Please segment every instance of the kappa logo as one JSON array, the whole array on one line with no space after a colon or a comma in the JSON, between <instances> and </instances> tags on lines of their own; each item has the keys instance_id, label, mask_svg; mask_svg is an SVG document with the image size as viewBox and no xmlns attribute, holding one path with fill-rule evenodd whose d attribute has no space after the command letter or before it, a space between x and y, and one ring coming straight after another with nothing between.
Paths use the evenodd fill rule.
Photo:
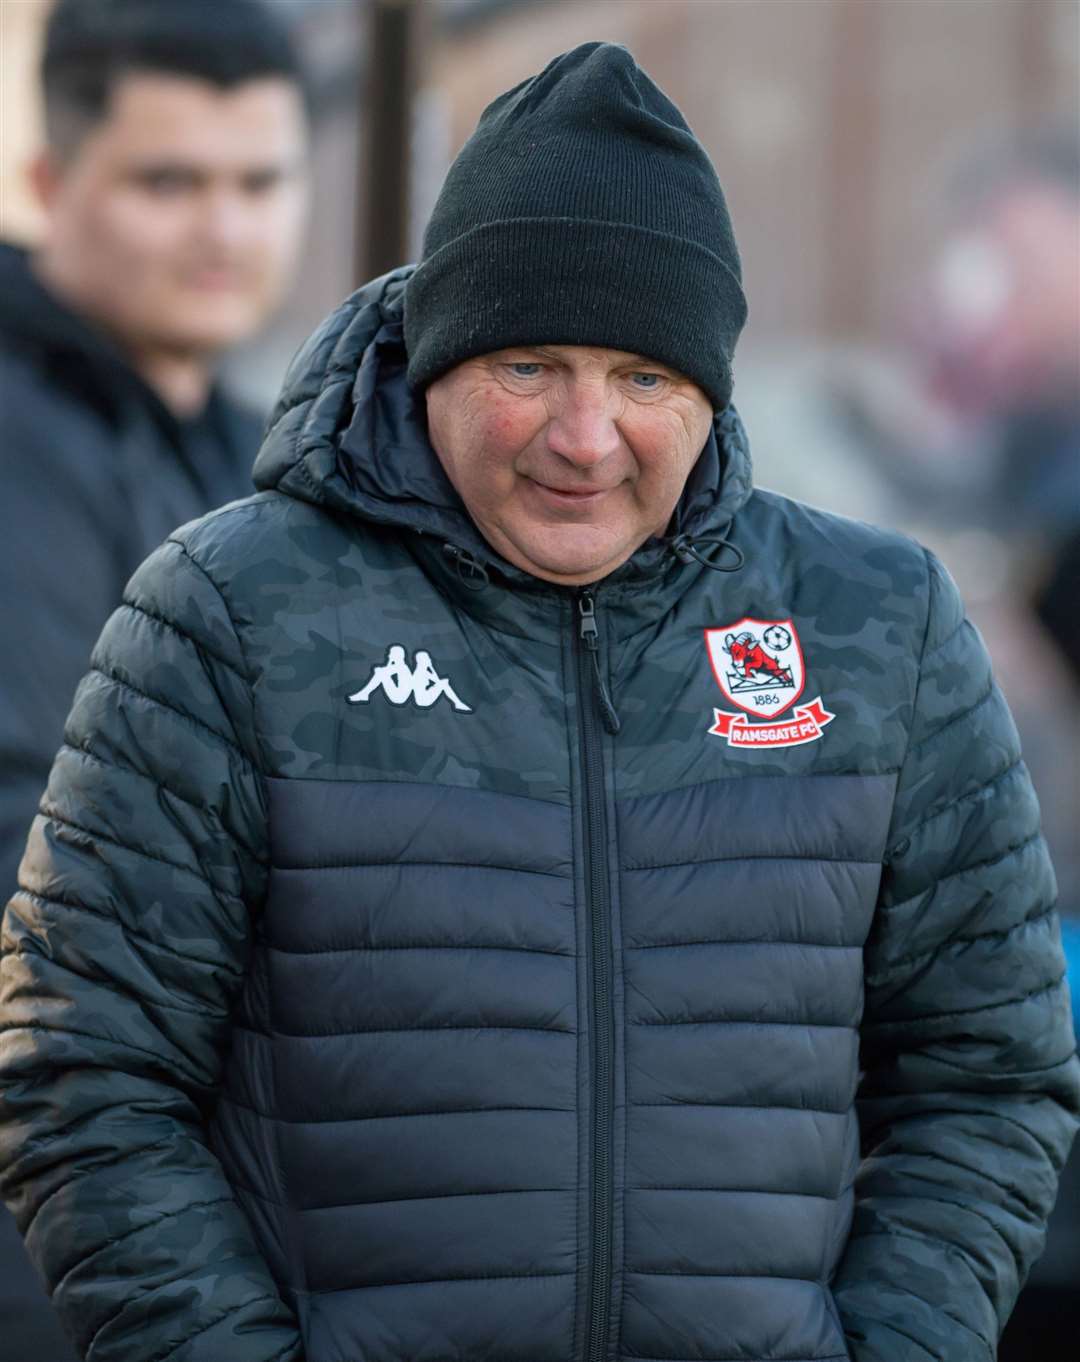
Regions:
<instances>
[{"instance_id":1,"label":"kappa logo","mask_svg":"<svg viewBox=\"0 0 1080 1362\"><path fill-rule=\"evenodd\" d=\"M805 685L805 665L800 641L792 619L768 621L745 617L730 625L705 630L706 645L715 678L728 702L748 713L770 721L753 723L739 714L714 708L709 734L725 738L734 747L783 747L801 745L821 738L824 727L836 717L824 708L820 697L797 707L784 721L772 721L800 699Z\"/></svg>"},{"instance_id":2,"label":"kappa logo","mask_svg":"<svg viewBox=\"0 0 1080 1362\"><path fill-rule=\"evenodd\" d=\"M441 698L446 698L457 712L471 713L472 709L460 699L454 690L449 679L438 675L429 653L425 650L417 650L412 667L409 663L406 648L401 645L391 645L388 649L385 663L375 667L370 678L362 689L348 696L348 702L354 704L367 703L376 692L381 690L389 702L399 707L411 702L422 709L429 709Z\"/></svg>"}]
</instances>

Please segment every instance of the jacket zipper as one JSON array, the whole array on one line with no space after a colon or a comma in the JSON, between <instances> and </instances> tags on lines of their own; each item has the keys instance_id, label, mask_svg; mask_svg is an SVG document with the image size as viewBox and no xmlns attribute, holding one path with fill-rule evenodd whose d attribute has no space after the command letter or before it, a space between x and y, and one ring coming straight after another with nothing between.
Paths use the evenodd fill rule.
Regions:
<instances>
[{"instance_id":1,"label":"jacket zipper","mask_svg":"<svg viewBox=\"0 0 1080 1362\"><path fill-rule=\"evenodd\" d=\"M593 595L587 589L576 597L580 619L576 638L577 672L584 796L584 843L589 945L590 1025L593 1086L591 1228L591 1273L586 1315L585 1362L603 1362L606 1350L611 1291L613 1198L612 1135L614 1099L614 1026L611 971L611 898L608 865L608 844L602 744L601 715L610 731L614 710L599 666L599 642Z\"/></svg>"}]
</instances>

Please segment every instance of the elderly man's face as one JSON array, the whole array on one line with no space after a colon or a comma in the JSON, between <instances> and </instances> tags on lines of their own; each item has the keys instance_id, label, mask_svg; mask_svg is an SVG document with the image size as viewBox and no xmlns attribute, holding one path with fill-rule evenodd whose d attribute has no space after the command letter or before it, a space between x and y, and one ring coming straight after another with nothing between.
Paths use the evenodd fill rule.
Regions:
<instances>
[{"instance_id":1,"label":"elderly man's face","mask_svg":"<svg viewBox=\"0 0 1080 1362\"><path fill-rule=\"evenodd\" d=\"M510 562L538 577L565 585L591 583L615 571L649 536L663 532L711 427L712 407L701 389L678 373L641 356L605 348L549 345L504 350L465 361L434 382L426 392L430 440L449 478L487 541Z\"/></svg>"}]
</instances>

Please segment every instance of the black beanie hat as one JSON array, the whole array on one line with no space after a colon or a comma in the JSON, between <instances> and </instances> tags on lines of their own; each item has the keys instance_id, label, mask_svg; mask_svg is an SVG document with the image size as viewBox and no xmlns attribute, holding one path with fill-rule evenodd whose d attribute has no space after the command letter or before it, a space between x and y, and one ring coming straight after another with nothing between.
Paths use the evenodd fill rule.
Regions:
<instances>
[{"instance_id":1,"label":"black beanie hat","mask_svg":"<svg viewBox=\"0 0 1080 1362\"><path fill-rule=\"evenodd\" d=\"M698 383L719 411L731 400L731 357L746 315L739 259L721 187L708 156L677 109L621 46L588 42L554 59L542 72L492 101L449 172L425 233L421 262L406 285L405 330L410 385L418 390L466 358L518 345L579 344L626 350L664 363Z\"/></svg>"}]
</instances>

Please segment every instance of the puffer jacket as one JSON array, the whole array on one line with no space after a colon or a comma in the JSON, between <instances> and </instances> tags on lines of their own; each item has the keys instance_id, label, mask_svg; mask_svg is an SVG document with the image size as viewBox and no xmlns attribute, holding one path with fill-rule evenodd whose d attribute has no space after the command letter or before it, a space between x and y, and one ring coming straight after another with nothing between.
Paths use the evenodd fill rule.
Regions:
<instances>
[{"instance_id":1,"label":"puffer jacket","mask_svg":"<svg viewBox=\"0 0 1080 1362\"><path fill-rule=\"evenodd\" d=\"M351 298L299 354L255 473L261 493L181 529L136 573L81 686L4 922L0 1012L0 1182L60 1312L89 1362L974 1362L986 1362L1041 1237L1078 1114L1077 1072L1048 865L1014 729L950 580L912 542L751 489L748 452L733 410L718 418L670 528L593 590L559 588L519 573L486 547L440 470L404 381L400 271Z\"/></svg>"}]
</instances>

